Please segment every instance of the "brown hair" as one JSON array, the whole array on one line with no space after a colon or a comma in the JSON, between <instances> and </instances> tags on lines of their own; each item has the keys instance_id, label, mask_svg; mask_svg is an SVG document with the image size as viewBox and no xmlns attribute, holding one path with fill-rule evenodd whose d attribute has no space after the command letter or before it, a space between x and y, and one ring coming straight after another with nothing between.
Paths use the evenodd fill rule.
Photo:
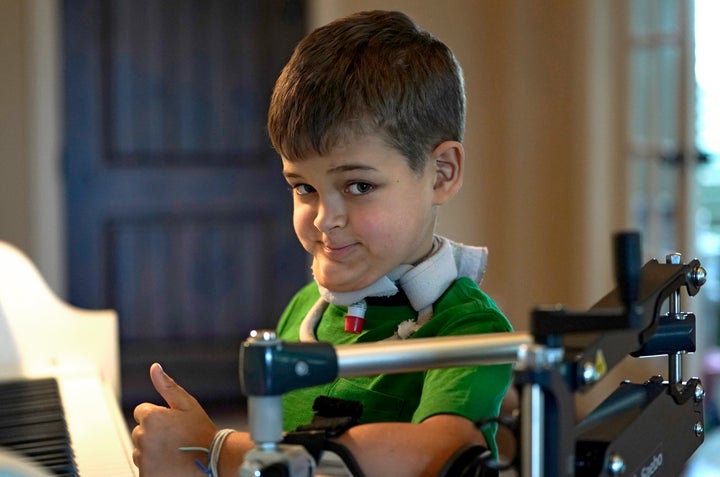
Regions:
<instances>
[{"instance_id":1,"label":"brown hair","mask_svg":"<svg viewBox=\"0 0 720 477\"><path fill-rule=\"evenodd\" d=\"M398 12L371 11L358 13L332 22L313 31L300 42L277 80L269 108L268 129L273 146L286 160L297 161L311 154L325 155L337 146L367 134L379 134L387 143L406 157L411 168L418 173L423 169L425 161L434 147L446 140L462 141L465 121L465 99L462 71L451 50L431 34L421 29L405 14Z\"/></svg>"}]
</instances>

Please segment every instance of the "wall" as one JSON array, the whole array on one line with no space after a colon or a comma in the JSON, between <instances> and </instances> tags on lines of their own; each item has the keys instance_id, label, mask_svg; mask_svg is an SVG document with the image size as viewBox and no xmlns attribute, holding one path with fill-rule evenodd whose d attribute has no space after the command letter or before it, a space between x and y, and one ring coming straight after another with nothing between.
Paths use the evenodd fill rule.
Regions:
<instances>
[{"instance_id":1,"label":"wall","mask_svg":"<svg viewBox=\"0 0 720 477\"><path fill-rule=\"evenodd\" d=\"M64 240L61 149L60 143L59 92L60 87L58 41L58 2L46 0L2 0L0 4L0 104L3 108L0 117L0 240L8 241L25 251L38 266L51 288L61 295L64 288Z\"/></svg>"},{"instance_id":2,"label":"wall","mask_svg":"<svg viewBox=\"0 0 720 477\"><path fill-rule=\"evenodd\" d=\"M29 112L28 63L30 59L26 37L27 33L26 21L28 16L27 4L20 1L0 2L0 103L2 110L0 117L0 238L13 242L22 247L29 246L31 233L29 221L29 169L27 165L29 152L28 116Z\"/></svg>"}]
</instances>

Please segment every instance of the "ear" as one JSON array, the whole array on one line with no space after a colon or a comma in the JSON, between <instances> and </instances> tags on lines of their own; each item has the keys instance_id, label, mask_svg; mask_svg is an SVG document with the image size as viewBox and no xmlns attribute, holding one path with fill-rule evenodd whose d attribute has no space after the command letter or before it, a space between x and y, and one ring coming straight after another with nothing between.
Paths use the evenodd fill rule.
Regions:
<instances>
[{"instance_id":1,"label":"ear","mask_svg":"<svg viewBox=\"0 0 720 477\"><path fill-rule=\"evenodd\" d=\"M439 145L433 150L432 157L435 167L434 200L434 204L438 205L442 204L454 196L461 186L463 178L464 149L461 143L456 141L445 141Z\"/></svg>"}]
</instances>

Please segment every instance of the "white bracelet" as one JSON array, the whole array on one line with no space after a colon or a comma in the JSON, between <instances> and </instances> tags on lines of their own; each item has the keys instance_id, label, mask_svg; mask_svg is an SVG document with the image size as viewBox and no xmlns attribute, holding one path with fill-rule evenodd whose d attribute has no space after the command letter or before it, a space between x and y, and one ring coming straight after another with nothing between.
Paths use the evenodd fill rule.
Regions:
<instances>
[{"instance_id":1,"label":"white bracelet","mask_svg":"<svg viewBox=\"0 0 720 477\"><path fill-rule=\"evenodd\" d=\"M219 477L218 468L219 459L222 446L227 436L235 431L232 429L220 429L215 435L208 449L208 467L213 477Z\"/></svg>"}]
</instances>

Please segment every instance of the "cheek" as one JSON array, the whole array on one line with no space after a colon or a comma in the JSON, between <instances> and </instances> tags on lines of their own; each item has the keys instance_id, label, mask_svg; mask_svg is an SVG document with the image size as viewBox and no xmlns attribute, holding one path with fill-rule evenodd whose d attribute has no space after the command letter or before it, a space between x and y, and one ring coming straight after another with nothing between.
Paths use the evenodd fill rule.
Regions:
<instances>
[{"instance_id":1,"label":"cheek","mask_svg":"<svg viewBox=\"0 0 720 477\"><path fill-rule=\"evenodd\" d=\"M390 213L387 211L364 214L355 217L352 226L355 234L362 237L366 243L370 244L374 249L379 250L388 248L392 248L393 244L403 232L405 225L402 216L395 213Z\"/></svg>"},{"instance_id":2,"label":"cheek","mask_svg":"<svg viewBox=\"0 0 720 477\"><path fill-rule=\"evenodd\" d=\"M313 218L310 213L307 207L296 207L293 212L293 225L297 236L302 239L303 235L308 233L308 227L312 226Z\"/></svg>"}]
</instances>

